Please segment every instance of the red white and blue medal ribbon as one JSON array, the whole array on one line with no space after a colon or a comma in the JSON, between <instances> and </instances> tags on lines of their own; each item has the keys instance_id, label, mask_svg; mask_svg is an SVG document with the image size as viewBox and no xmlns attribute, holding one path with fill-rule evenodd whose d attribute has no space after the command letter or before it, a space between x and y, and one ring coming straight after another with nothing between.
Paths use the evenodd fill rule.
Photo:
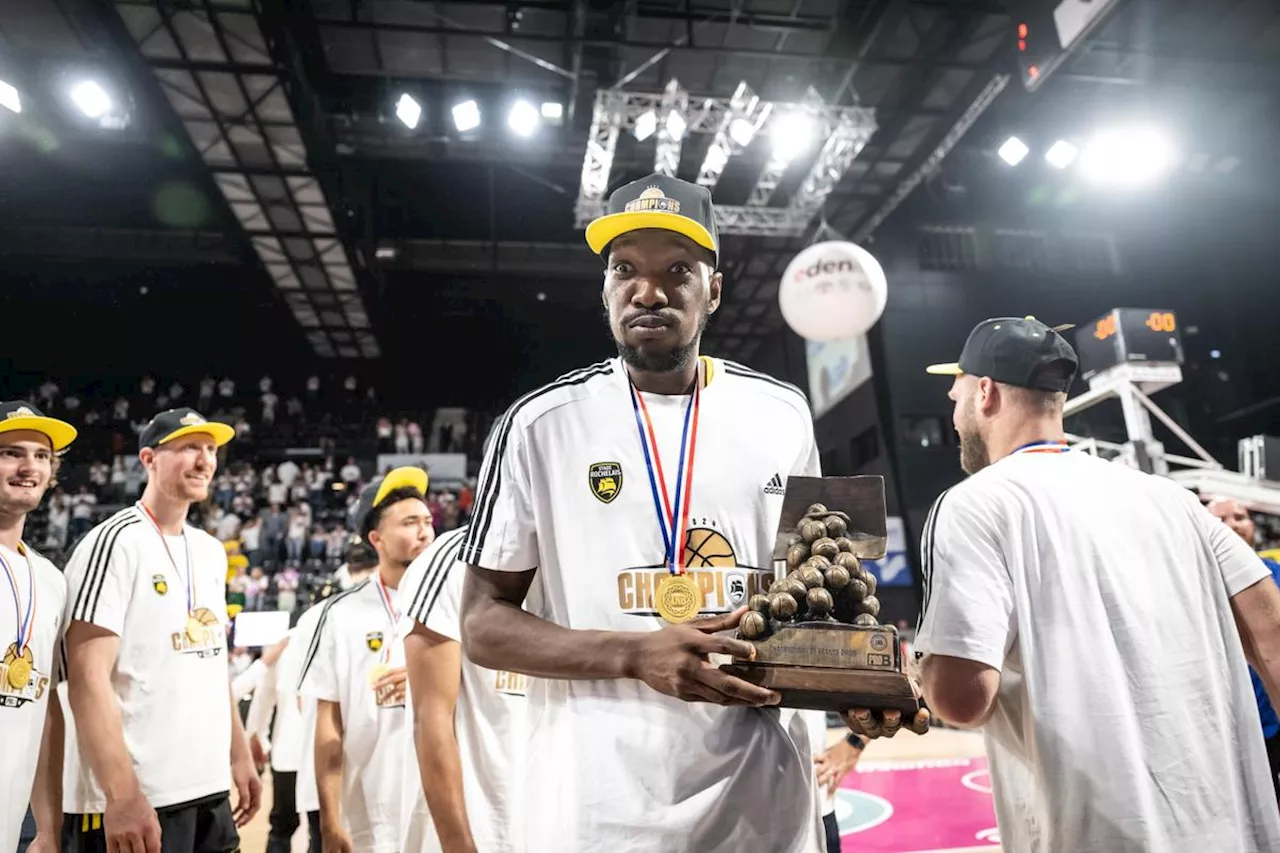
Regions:
<instances>
[{"instance_id":1,"label":"red white and blue medal ribbon","mask_svg":"<svg viewBox=\"0 0 1280 853\"><path fill-rule=\"evenodd\" d=\"M187 612L189 616L194 613L196 606L196 599L189 542L184 531L182 535L186 561L186 573L180 571L167 542L167 538L160 527L158 521L148 508L139 500L136 505L149 520L158 535L175 573L184 583L187 605Z\"/></svg>"},{"instance_id":2,"label":"red white and blue medal ribbon","mask_svg":"<svg viewBox=\"0 0 1280 853\"><path fill-rule=\"evenodd\" d=\"M638 432L643 450L653 501L664 543L666 563L671 575L684 574L684 546L687 533L699 415L701 385L700 374L696 373L693 390L685 410L676 478L674 500L669 500L665 476L656 435L644 399L627 377Z\"/></svg>"},{"instance_id":3,"label":"red white and blue medal ribbon","mask_svg":"<svg viewBox=\"0 0 1280 853\"><path fill-rule=\"evenodd\" d=\"M16 653L20 657L24 654L30 642L33 630L37 591L32 562L27 548L19 542L19 552L25 557L28 569L29 593L25 609L23 608L16 574L1 552L0 555L0 564L9 583L14 604L17 623L17 632Z\"/></svg>"},{"instance_id":4,"label":"red white and blue medal ribbon","mask_svg":"<svg viewBox=\"0 0 1280 853\"><path fill-rule=\"evenodd\" d=\"M1019 447L1012 452L1016 454L1025 453L1064 453L1070 450L1069 445L1064 441L1038 441L1026 444Z\"/></svg>"},{"instance_id":5,"label":"red white and blue medal ribbon","mask_svg":"<svg viewBox=\"0 0 1280 853\"><path fill-rule=\"evenodd\" d=\"M391 624L391 631L387 636L387 640L383 645L381 660L384 664L389 661L391 656L391 643L396 634L399 623L399 614L392 600L392 596L385 586L380 576L375 576L375 586L378 592L380 601Z\"/></svg>"}]
</instances>

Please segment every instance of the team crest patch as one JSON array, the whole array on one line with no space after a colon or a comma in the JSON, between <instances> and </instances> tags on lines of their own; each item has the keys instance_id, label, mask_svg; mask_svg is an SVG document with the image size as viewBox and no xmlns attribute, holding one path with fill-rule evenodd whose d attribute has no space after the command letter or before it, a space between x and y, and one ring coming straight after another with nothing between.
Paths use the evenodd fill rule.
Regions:
<instances>
[{"instance_id":1,"label":"team crest patch","mask_svg":"<svg viewBox=\"0 0 1280 853\"><path fill-rule=\"evenodd\" d=\"M599 462L590 464L588 473L589 483L592 494L600 501L607 504L612 502L620 492L623 484L623 473L620 463L614 462Z\"/></svg>"},{"instance_id":2,"label":"team crest patch","mask_svg":"<svg viewBox=\"0 0 1280 853\"><path fill-rule=\"evenodd\" d=\"M154 574L152 580L153 588L157 594L163 596L167 594L168 590L168 586L166 578L161 574Z\"/></svg>"},{"instance_id":3,"label":"team crest patch","mask_svg":"<svg viewBox=\"0 0 1280 853\"><path fill-rule=\"evenodd\" d=\"M377 652L381 650L384 642L384 636L382 632L377 631L366 634L366 644L369 650L373 652Z\"/></svg>"}]
</instances>

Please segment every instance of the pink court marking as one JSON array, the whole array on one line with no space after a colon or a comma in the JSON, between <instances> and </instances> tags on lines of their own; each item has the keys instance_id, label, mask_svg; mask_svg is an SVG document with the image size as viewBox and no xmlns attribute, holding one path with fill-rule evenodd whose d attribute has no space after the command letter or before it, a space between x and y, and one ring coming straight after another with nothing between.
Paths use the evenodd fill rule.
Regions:
<instances>
[{"instance_id":1,"label":"pink court marking","mask_svg":"<svg viewBox=\"0 0 1280 853\"><path fill-rule=\"evenodd\" d=\"M846 778L840 796L844 807L840 811L842 836L850 840L849 847L861 853L963 853L999 850L986 758L966 758L862 763ZM884 803L893 809L886 817Z\"/></svg>"}]
</instances>

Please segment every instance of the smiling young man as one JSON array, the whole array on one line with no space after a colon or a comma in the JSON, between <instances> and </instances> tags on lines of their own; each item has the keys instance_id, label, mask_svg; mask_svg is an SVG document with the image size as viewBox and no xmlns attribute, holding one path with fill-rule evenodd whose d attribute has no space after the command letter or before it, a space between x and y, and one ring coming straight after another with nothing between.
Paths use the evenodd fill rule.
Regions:
<instances>
[{"instance_id":1,"label":"smiling young man","mask_svg":"<svg viewBox=\"0 0 1280 853\"><path fill-rule=\"evenodd\" d=\"M7 757L0 778L0 843L6 851L17 849L28 800L36 822L36 837L27 849L35 853L53 853L59 849L62 818L61 804L63 715L54 690L60 678L66 585L62 572L22 541L27 515L38 506L57 472L58 454L71 444L77 434L72 425L47 417L29 403L0 403L0 571L5 579L0 584L0 753Z\"/></svg>"},{"instance_id":2,"label":"smiling young man","mask_svg":"<svg viewBox=\"0 0 1280 853\"><path fill-rule=\"evenodd\" d=\"M463 596L462 649L480 667L530 674L528 751L524 784L527 851L616 850L662 853L768 850L772 853L807 853L824 848L810 750L804 730L780 718L776 694L724 674L708 661L710 653L751 655L751 645L721 634L735 627L741 605L773 579L772 549L783 498L768 486L791 475L818 475L819 468L808 402L794 386L699 352L702 331L722 298L714 210L707 189L656 174L613 192L605 215L587 227L587 243L606 263L601 297L620 357L572 373L523 397L505 413L483 465L473 517L460 557L469 567ZM533 586L542 603L534 614L521 609Z\"/></svg>"},{"instance_id":3,"label":"smiling young man","mask_svg":"<svg viewBox=\"0 0 1280 853\"><path fill-rule=\"evenodd\" d=\"M98 525L79 543L68 564L67 639L68 696L78 737L78 764L64 786L65 846L74 851L153 853L170 853L229 853L239 847L238 829L256 813L261 786L230 688L226 649L226 552L215 538L185 522L191 504L206 500L217 465L217 449L235 437L232 429L184 407L157 414L141 432L139 458L149 478L141 499ZM238 799L233 813L230 785L235 784Z\"/></svg>"},{"instance_id":4,"label":"smiling young man","mask_svg":"<svg viewBox=\"0 0 1280 853\"><path fill-rule=\"evenodd\" d=\"M1253 853L1280 850L1280 824L1246 659L1254 663L1273 698L1280 683L1280 593L1262 561L1183 486L1067 447L1062 412L1078 364L1075 352L1057 332L1031 317L984 320L972 331L956 364L932 366L930 372L955 376L950 392L963 469L971 476L939 497L926 523L921 545L925 603L915 649L920 656L924 696L943 721L984 731L1002 844L1017 853L1225 850Z\"/></svg>"},{"instance_id":5,"label":"smiling young man","mask_svg":"<svg viewBox=\"0 0 1280 853\"><path fill-rule=\"evenodd\" d=\"M361 493L355 519L357 532L378 554L378 566L373 578L330 600L322 612L300 676L300 692L317 700L314 756L323 846L326 853L397 853L400 849L400 820L406 675L402 645L398 641L398 590L408 566L434 539L431 514L425 501L429 479L423 469L403 466L369 483Z\"/></svg>"}]
</instances>

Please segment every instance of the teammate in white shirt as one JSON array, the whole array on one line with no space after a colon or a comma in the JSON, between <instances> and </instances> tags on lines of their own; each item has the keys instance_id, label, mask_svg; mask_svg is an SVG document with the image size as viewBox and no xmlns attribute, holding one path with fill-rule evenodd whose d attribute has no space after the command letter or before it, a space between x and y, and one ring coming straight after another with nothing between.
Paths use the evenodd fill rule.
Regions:
<instances>
[{"instance_id":1,"label":"teammate in white shirt","mask_svg":"<svg viewBox=\"0 0 1280 853\"><path fill-rule=\"evenodd\" d=\"M351 587L339 589L339 581L327 582L316 596L315 603L303 612L291 633L293 637L280 662L281 678L287 680L296 698L300 718L301 744L295 791L295 806L298 812L306 815L309 837L309 853L322 853L322 840L319 799L316 782L315 763L316 700L299 692L301 679L308 651L312 648L317 626L324 615L325 609L337 597L365 580L377 566L377 553L357 537L357 541L348 546L341 576L353 582Z\"/></svg>"},{"instance_id":2,"label":"teammate in white shirt","mask_svg":"<svg viewBox=\"0 0 1280 853\"><path fill-rule=\"evenodd\" d=\"M400 788L403 778L406 675L398 636L398 588L409 565L434 538L430 511L425 501L428 482L424 469L408 467L394 469L364 487L355 516L356 531L376 550L380 562L373 578L332 599L323 612L305 661L299 691L318 700L314 748L323 847L326 853L398 853L400 844Z\"/></svg>"},{"instance_id":3,"label":"teammate in white shirt","mask_svg":"<svg viewBox=\"0 0 1280 853\"><path fill-rule=\"evenodd\" d=\"M149 478L141 500L98 525L79 543L67 566L69 626L67 632L68 696L78 737L79 768L66 780L70 819L66 841L70 850L157 853L163 846L166 853L228 853L239 846L238 829L257 812L261 786L231 690L226 653L226 552L215 538L185 523L190 504L205 500L217 467L217 448L234 438L234 430L185 408L161 412L141 431L139 458ZM239 797L233 813L229 792L233 783Z\"/></svg>"},{"instance_id":4,"label":"teammate in white shirt","mask_svg":"<svg viewBox=\"0 0 1280 853\"><path fill-rule=\"evenodd\" d=\"M402 811L402 853L512 853L523 850L518 789L523 750L527 679L523 675L480 668L462 654L459 612L466 565L457 558L468 528L464 526L442 534L410 567L402 585L402 631L409 684L408 699L413 715L406 751L417 758L406 761Z\"/></svg>"},{"instance_id":5,"label":"teammate in white shirt","mask_svg":"<svg viewBox=\"0 0 1280 853\"><path fill-rule=\"evenodd\" d=\"M607 261L602 296L620 358L580 370L523 397L506 412L482 468L474 516L461 556L469 565L463 605L463 649L477 665L534 675L530 688L528 753L523 785L526 849L534 853L569 850L697 853L749 850L794 853L822 850L822 825L805 726L787 726L780 718L777 694L729 676L709 663L709 654L752 655L750 644L719 633L734 628L747 597L766 588L775 576L771 555L781 509L781 490L771 485L788 476L820 474L808 402L796 388L733 363L699 356L701 331L722 296L710 192L683 181L656 174L614 192L607 215L588 226L587 243ZM542 604L534 614L521 608L534 585ZM701 612L702 621L672 625Z\"/></svg>"},{"instance_id":6,"label":"teammate in white shirt","mask_svg":"<svg viewBox=\"0 0 1280 853\"><path fill-rule=\"evenodd\" d=\"M266 849L268 853L289 853L292 838L301 824L296 803L297 773L304 748L302 737L302 721L296 689L296 673L291 673L279 664L297 637L297 628L292 628L285 638L267 649L255 665L263 664L265 669L254 691L245 720L245 729L256 766L270 764L272 781L272 803Z\"/></svg>"},{"instance_id":7,"label":"teammate in white shirt","mask_svg":"<svg viewBox=\"0 0 1280 853\"><path fill-rule=\"evenodd\" d=\"M1280 592L1256 554L1177 483L1067 449L1062 410L1078 360L1061 335L1031 318L995 318L975 327L957 364L933 366L929 371L956 376L950 394L967 480L944 493L934 505L922 535L922 561L926 601L915 650L922 655L923 692L940 718L956 726L984 728L1002 845L1019 853L1124 853L1128 851L1226 851L1254 853L1280 850L1280 824L1245 656L1255 664L1272 696L1280 696Z\"/></svg>"},{"instance_id":8,"label":"teammate in white shirt","mask_svg":"<svg viewBox=\"0 0 1280 853\"><path fill-rule=\"evenodd\" d=\"M29 801L36 823L36 836L27 849L39 853L52 853L60 847L63 717L60 704L52 695L60 679L66 584L61 571L22 540L27 514L38 506L57 471L58 454L71 444L77 433L71 425L45 416L29 403L0 402L0 570L6 578L0 582L0 754L6 756L0 779L0 849L17 850Z\"/></svg>"}]
</instances>

